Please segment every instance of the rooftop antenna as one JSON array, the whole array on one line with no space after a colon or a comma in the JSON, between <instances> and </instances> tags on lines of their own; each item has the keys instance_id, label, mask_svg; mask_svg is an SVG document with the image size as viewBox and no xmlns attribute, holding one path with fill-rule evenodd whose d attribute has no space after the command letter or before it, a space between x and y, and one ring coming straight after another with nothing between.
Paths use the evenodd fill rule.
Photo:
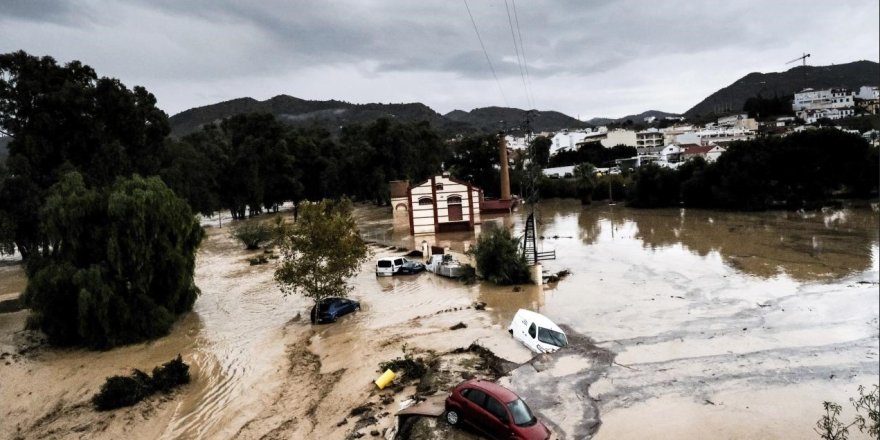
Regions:
<instances>
[{"instance_id":1,"label":"rooftop antenna","mask_svg":"<svg viewBox=\"0 0 880 440\"><path fill-rule=\"evenodd\" d=\"M802 53L804 54L800 57L796 58L786 63L786 65L789 64L799 61L802 61L802 65L803 85L805 89L807 87L806 74L806 68L805 70L806 62L806 58L810 57L812 55L807 53Z\"/></svg>"}]
</instances>

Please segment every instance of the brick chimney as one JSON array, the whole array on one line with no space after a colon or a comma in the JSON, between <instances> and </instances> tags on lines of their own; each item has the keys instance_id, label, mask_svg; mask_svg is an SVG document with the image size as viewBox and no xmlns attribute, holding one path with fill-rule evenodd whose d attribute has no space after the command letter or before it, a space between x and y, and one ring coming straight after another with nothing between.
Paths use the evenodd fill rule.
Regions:
<instances>
[{"instance_id":1,"label":"brick chimney","mask_svg":"<svg viewBox=\"0 0 880 440\"><path fill-rule=\"evenodd\" d=\"M508 157L507 152L506 137L504 132L499 132L499 150L500 172L500 192L501 190L500 200L511 200Z\"/></svg>"}]
</instances>

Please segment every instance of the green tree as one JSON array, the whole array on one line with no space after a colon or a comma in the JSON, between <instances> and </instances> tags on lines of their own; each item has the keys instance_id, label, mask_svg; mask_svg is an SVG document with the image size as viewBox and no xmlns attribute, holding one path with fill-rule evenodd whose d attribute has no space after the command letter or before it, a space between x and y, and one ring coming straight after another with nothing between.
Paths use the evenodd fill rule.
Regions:
<instances>
[{"instance_id":1,"label":"green tree","mask_svg":"<svg viewBox=\"0 0 880 440\"><path fill-rule=\"evenodd\" d=\"M121 178L111 187L88 187L80 173L70 172L51 188L45 204L40 213L50 252L30 263L32 275L21 300L32 310L28 325L43 330L51 343L62 345L83 345L102 349L161 336L167 333L177 316L190 310L198 294L193 278L196 251L204 233L186 202L179 198L158 178Z\"/></svg>"},{"instance_id":2,"label":"green tree","mask_svg":"<svg viewBox=\"0 0 880 440\"><path fill-rule=\"evenodd\" d=\"M531 146L534 156L534 161L543 168L548 166L550 158L550 151L552 144L552 140L545 136L536 136L531 142Z\"/></svg>"},{"instance_id":3,"label":"green tree","mask_svg":"<svg viewBox=\"0 0 880 440\"><path fill-rule=\"evenodd\" d=\"M275 279L284 294L298 293L315 301L316 306L322 300L329 297L346 297L348 293L348 279L357 273L360 266L367 258L367 248L360 235L352 215L352 205L346 198L339 201L324 200L320 202L304 203L299 207L298 218L294 224L284 231L280 242L283 258L282 263L275 272Z\"/></svg>"},{"instance_id":4,"label":"green tree","mask_svg":"<svg viewBox=\"0 0 880 440\"><path fill-rule=\"evenodd\" d=\"M530 280L529 269L521 248L519 239L512 237L508 229L496 227L491 227L481 233L476 244L468 252L475 257L478 270L484 278L496 284L503 285L525 283Z\"/></svg>"},{"instance_id":5,"label":"green tree","mask_svg":"<svg viewBox=\"0 0 880 440\"><path fill-rule=\"evenodd\" d=\"M499 141L497 135L483 135L464 138L454 143L452 155L447 162L450 171L454 177L471 182L482 189L488 195L500 197L500 176L497 167L499 163Z\"/></svg>"},{"instance_id":6,"label":"green tree","mask_svg":"<svg viewBox=\"0 0 880 440\"><path fill-rule=\"evenodd\" d=\"M0 55L0 135L12 137L7 163L9 174L0 191L0 217L6 218L7 226L1 232L0 242L14 243L26 260L36 253L51 251L41 227L42 221L39 213L49 189L67 171L78 170L88 185L110 185L117 177L134 174L153 175L158 170L159 151L170 130L166 114L156 107L156 98L142 87L127 88L117 79L98 77L92 68L75 61L62 66L49 56L39 58L20 51Z\"/></svg>"},{"instance_id":7,"label":"green tree","mask_svg":"<svg viewBox=\"0 0 880 440\"><path fill-rule=\"evenodd\" d=\"M574 175L576 182L579 197L583 205L584 204L590 204L592 200L592 196L597 184L597 179L595 175L596 169L591 163L584 163L574 167Z\"/></svg>"}]
</instances>

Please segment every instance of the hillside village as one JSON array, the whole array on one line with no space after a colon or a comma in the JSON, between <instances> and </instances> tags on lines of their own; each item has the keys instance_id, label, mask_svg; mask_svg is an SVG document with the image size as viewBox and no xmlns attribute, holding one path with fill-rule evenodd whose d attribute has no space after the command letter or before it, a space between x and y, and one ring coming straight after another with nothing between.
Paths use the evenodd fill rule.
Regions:
<instances>
[{"instance_id":1,"label":"hillside village","mask_svg":"<svg viewBox=\"0 0 880 440\"><path fill-rule=\"evenodd\" d=\"M714 162L723 153L730 142L749 140L762 136L781 136L827 126L862 136L873 146L877 146L880 131L875 128L863 131L844 127L835 123L845 118L876 117L880 106L880 93L877 86L863 86L857 90L838 88L817 89L807 88L794 95L790 114L761 120L746 113L723 116L704 124L688 123L684 117L668 116L661 120L652 116L640 121L649 126L641 130L618 127L600 126L595 128L562 130L558 132L541 132L536 135L552 138L550 156L567 151L575 151L588 144L596 143L606 148L622 145L636 148L637 155L630 158L617 159L614 164L597 164L599 172L619 172L621 167L632 168L650 162L663 167L676 168L682 163L696 157L701 157L708 162ZM545 169L544 174L551 178L571 177L575 164L558 166ZM528 144L524 136L507 135L507 146L513 150L524 150Z\"/></svg>"}]
</instances>

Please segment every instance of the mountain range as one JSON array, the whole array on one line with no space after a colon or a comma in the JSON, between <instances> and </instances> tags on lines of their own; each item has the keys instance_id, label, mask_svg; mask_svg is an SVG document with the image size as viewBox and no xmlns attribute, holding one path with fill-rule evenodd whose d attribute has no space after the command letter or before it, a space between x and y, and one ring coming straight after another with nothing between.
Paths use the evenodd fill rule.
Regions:
<instances>
[{"instance_id":1,"label":"mountain range","mask_svg":"<svg viewBox=\"0 0 880 440\"><path fill-rule=\"evenodd\" d=\"M382 116L410 122L427 121L436 129L446 134L486 133L501 130L516 132L521 130L527 114L526 110L503 107L485 107L469 111L453 110L443 116L422 103L380 103L358 104L335 100L323 101L301 99L285 95L280 95L264 101L246 97L187 110L171 117L172 135L181 136L197 131L202 125L220 121L224 118L240 113L259 112L271 113L284 122L296 126L316 125L335 132L344 125L371 122ZM858 61L850 63L826 66L799 66L784 72L766 73L751 73L710 95L683 114L687 117L721 115L740 112L746 99L761 94L765 97L790 95L808 86L813 88L844 87L857 90L861 85L877 85L880 78L880 64L869 61ZM531 129L536 132L555 131L567 128L581 128L631 120L638 123L651 116L659 118L682 115L655 110L617 118L594 118L583 122L557 111L529 111Z\"/></svg>"}]
</instances>

